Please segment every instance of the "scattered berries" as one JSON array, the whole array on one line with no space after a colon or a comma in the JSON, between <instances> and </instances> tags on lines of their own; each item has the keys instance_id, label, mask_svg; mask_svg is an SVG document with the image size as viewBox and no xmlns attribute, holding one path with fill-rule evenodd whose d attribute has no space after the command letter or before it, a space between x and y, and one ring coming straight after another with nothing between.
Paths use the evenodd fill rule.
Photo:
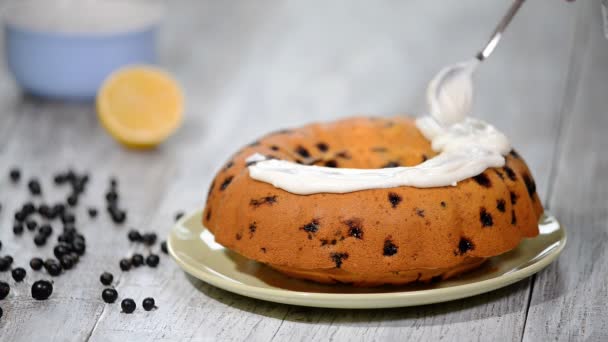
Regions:
<instances>
[{"instance_id":1,"label":"scattered berries","mask_svg":"<svg viewBox=\"0 0 608 342\"><path fill-rule=\"evenodd\" d=\"M42 259L37 257L31 259L29 264L30 264L31 269L36 271L40 270L43 266L44 264Z\"/></svg>"},{"instance_id":2,"label":"scattered berries","mask_svg":"<svg viewBox=\"0 0 608 342\"><path fill-rule=\"evenodd\" d=\"M72 245L73 249L74 252L80 256L84 255L84 254L86 250L86 245L84 241L79 239L75 239Z\"/></svg>"},{"instance_id":3,"label":"scattered berries","mask_svg":"<svg viewBox=\"0 0 608 342\"><path fill-rule=\"evenodd\" d=\"M62 270L60 264L50 264L46 269L48 273L52 276L58 276L61 274Z\"/></svg>"},{"instance_id":4,"label":"scattered berries","mask_svg":"<svg viewBox=\"0 0 608 342\"><path fill-rule=\"evenodd\" d=\"M143 307L145 311L150 311L155 308L155 302L154 298L150 297L146 298L145 298L142 303L142 307Z\"/></svg>"},{"instance_id":5,"label":"scattered berries","mask_svg":"<svg viewBox=\"0 0 608 342\"><path fill-rule=\"evenodd\" d=\"M0 258L0 272L4 272L8 271L12 263L12 257L8 256L6 256Z\"/></svg>"},{"instance_id":6,"label":"scattered berries","mask_svg":"<svg viewBox=\"0 0 608 342\"><path fill-rule=\"evenodd\" d=\"M57 276L61 274L62 268L58 261L54 259L47 259L44 264L44 266L47 272L52 276Z\"/></svg>"},{"instance_id":7,"label":"scattered berries","mask_svg":"<svg viewBox=\"0 0 608 342\"><path fill-rule=\"evenodd\" d=\"M111 304L115 302L118 296L118 294L116 290L111 288L107 288L102 291L102 299L107 303ZM125 310L123 305L123 310ZM131 313L134 309L134 307L132 311L131 309Z\"/></svg>"},{"instance_id":8,"label":"scattered berries","mask_svg":"<svg viewBox=\"0 0 608 342\"><path fill-rule=\"evenodd\" d=\"M38 233L41 235L43 235L48 238L53 233L53 229L51 225L47 224L44 224L39 228Z\"/></svg>"},{"instance_id":9,"label":"scattered berries","mask_svg":"<svg viewBox=\"0 0 608 342\"><path fill-rule=\"evenodd\" d=\"M45 204L41 204L38 209L38 213L43 217L49 219L56 217L52 209L52 208ZM25 206L23 210L25 211Z\"/></svg>"},{"instance_id":10,"label":"scattered berries","mask_svg":"<svg viewBox=\"0 0 608 342\"><path fill-rule=\"evenodd\" d=\"M129 241L133 242L137 242L141 241L142 237L141 235L137 230L133 229L128 232L128 237Z\"/></svg>"},{"instance_id":11,"label":"scattered berries","mask_svg":"<svg viewBox=\"0 0 608 342\"><path fill-rule=\"evenodd\" d=\"M24 227L22 223L18 222L16 222L13 227L13 233L16 235L22 235L24 231Z\"/></svg>"},{"instance_id":12,"label":"scattered berries","mask_svg":"<svg viewBox=\"0 0 608 342\"><path fill-rule=\"evenodd\" d=\"M40 247L45 245L47 241L47 237L46 235L38 234L34 237L34 241L35 245Z\"/></svg>"},{"instance_id":13,"label":"scattered berries","mask_svg":"<svg viewBox=\"0 0 608 342\"><path fill-rule=\"evenodd\" d=\"M67 270L72 269L73 265L74 267L74 262L72 256L70 255L63 255L60 259L60 263L63 269Z\"/></svg>"},{"instance_id":14,"label":"scattered berries","mask_svg":"<svg viewBox=\"0 0 608 342\"><path fill-rule=\"evenodd\" d=\"M121 259L119 263L119 265L122 271L128 271L130 270L132 265L131 266L131 261L127 259Z\"/></svg>"},{"instance_id":15,"label":"scattered berries","mask_svg":"<svg viewBox=\"0 0 608 342\"><path fill-rule=\"evenodd\" d=\"M37 196L41 195L42 191L41 186L38 180L34 178L28 182L28 188L30 192L33 196Z\"/></svg>"},{"instance_id":16,"label":"scattered berries","mask_svg":"<svg viewBox=\"0 0 608 342\"><path fill-rule=\"evenodd\" d=\"M26 226L29 231L35 231L38 226L37 222L32 220L28 220L27 222L26 220Z\"/></svg>"},{"instance_id":17,"label":"scattered berries","mask_svg":"<svg viewBox=\"0 0 608 342\"><path fill-rule=\"evenodd\" d=\"M13 278L16 282L22 282L26 275L26 271L25 269L21 267L16 267L18 268L13 269L11 273Z\"/></svg>"},{"instance_id":18,"label":"scattered berries","mask_svg":"<svg viewBox=\"0 0 608 342\"><path fill-rule=\"evenodd\" d=\"M36 212L36 208L32 202L28 202L23 205L21 210L25 215L29 215L34 213Z\"/></svg>"},{"instance_id":19,"label":"scattered berries","mask_svg":"<svg viewBox=\"0 0 608 342\"><path fill-rule=\"evenodd\" d=\"M151 246L155 244L157 240L157 234L155 233L148 233L142 235L142 242L146 245Z\"/></svg>"},{"instance_id":20,"label":"scattered berries","mask_svg":"<svg viewBox=\"0 0 608 342\"><path fill-rule=\"evenodd\" d=\"M76 194L72 194L67 198L67 202L69 206L74 207L78 204L78 198Z\"/></svg>"},{"instance_id":21,"label":"scattered berries","mask_svg":"<svg viewBox=\"0 0 608 342\"><path fill-rule=\"evenodd\" d=\"M1 300L5 299L8 295L10 291L10 287L8 283L1 281L0 282L0 300Z\"/></svg>"},{"instance_id":22,"label":"scattered berries","mask_svg":"<svg viewBox=\"0 0 608 342\"><path fill-rule=\"evenodd\" d=\"M92 207L88 209L88 214L90 218L96 218L98 214L98 212L96 208L92 208Z\"/></svg>"},{"instance_id":23,"label":"scattered berries","mask_svg":"<svg viewBox=\"0 0 608 342\"><path fill-rule=\"evenodd\" d=\"M21 172L19 169L15 168L14 168L10 170L9 175L10 178L13 183L18 183L21 177Z\"/></svg>"},{"instance_id":24,"label":"scattered berries","mask_svg":"<svg viewBox=\"0 0 608 342\"><path fill-rule=\"evenodd\" d=\"M132 266L137 267L138 267L144 264L144 259L143 255L139 254L134 254L131 259Z\"/></svg>"},{"instance_id":25,"label":"scattered berries","mask_svg":"<svg viewBox=\"0 0 608 342\"><path fill-rule=\"evenodd\" d=\"M130 314L131 313L136 309L136 304L134 300L130 298L124 298L121 303L121 307L124 313Z\"/></svg>"},{"instance_id":26,"label":"scattered berries","mask_svg":"<svg viewBox=\"0 0 608 342\"><path fill-rule=\"evenodd\" d=\"M78 263L79 261L79 255L77 253L73 252L68 255L71 257L71 258L74 265Z\"/></svg>"},{"instance_id":27,"label":"scattered berries","mask_svg":"<svg viewBox=\"0 0 608 342\"><path fill-rule=\"evenodd\" d=\"M3 258L9 263L10 266L13 262L13 257L9 255L7 255Z\"/></svg>"},{"instance_id":28,"label":"scattered berries","mask_svg":"<svg viewBox=\"0 0 608 342\"><path fill-rule=\"evenodd\" d=\"M126 220L126 212L119 209L115 207L111 207L109 210L112 219L114 223L119 224L123 224Z\"/></svg>"},{"instance_id":29,"label":"scattered berries","mask_svg":"<svg viewBox=\"0 0 608 342\"><path fill-rule=\"evenodd\" d=\"M27 215L22 211L16 211L14 215L14 219L18 222L24 222L26 218Z\"/></svg>"},{"instance_id":30,"label":"scattered berries","mask_svg":"<svg viewBox=\"0 0 608 342\"><path fill-rule=\"evenodd\" d=\"M157 266L159 263L159 256L155 254L151 254L147 257L146 258L146 264L151 267L157 267Z\"/></svg>"},{"instance_id":31,"label":"scattered berries","mask_svg":"<svg viewBox=\"0 0 608 342\"><path fill-rule=\"evenodd\" d=\"M53 252L56 258L59 259L70 252L68 245L69 247L69 245L61 243L54 247Z\"/></svg>"},{"instance_id":32,"label":"scattered berries","mask_svg":"<svg viewBox=\"0 0 608 342\"><path fill-rule=\"evenodd\" d=\"M44 246L52 235L54 230L50 223L56 219L60 219L63 224L63 231L57 237L57 244L53 248L53 253L55 257L44 260L38 257L34 257L28 262L32 271L39 271L44 268L50 276L58 276L65 270L70 270L78 263L80 258L86 251L85 237L76 230L76 216L72 209L78 206L80 195L85 192L89 178L89 174L80 174L68 169L68 171L56 174L52 177L56 186L63 185L72 187L65 201L61 203L40 203L40 198L34 202L27 202L14 212L14 220L13 231L15 235L21 235L27 230L35 233L33 239L36 246ZM116 225L125 222L127 218L127 211L119 206L120 195L118 189L118 183L115 178L111 178L109 187L105 197L108 213ZM122 271L127 271L134 267L145 265L152 267L158 267L160 259L158 254L150 254L146 257L139 253L135 253L129 258L121 259L119 265ZM32 298L39 300L47 300L53 293L53 282L46 280L38 280L33 283L31 287ZM17 282L23 282L27 275L26 268L16 267L11 270L13 259L10 255L0 257L0 272L11 271L12 278ZM128 239L133 242L140 242L148 246L154 246L158 240L158 236L155 232L143 233L133 229L128 232ZM27 183L27 188L32 196L41 196L43 192L41 182L36 178L31 178ZM102 292L102 299L107 303L115 303L119 297L115 288L105 288ZM136 302L130 298L126 298L121 301L122 312L130 314L136 309ZM156 309L154 297L147 297L142 302L142 306L147 312ZM14 168L9 171L10 182L18 183L22 178L21 170ZM105 272L100 277L101 284L109 287L113 282L114 278L111 273ZM8 283L0 281L0 299L6 298L11 290ZM84 210L92 220L99 215L97 208L89 207ZM167 241L162 241L160 250L164 253L168 253ZM175 221L183 218L184 212L176 212ZM2 308L0 308L0 317L2 317ZM0 250L3 244L0 240Z\"/></svg>"},{"instance_id":33,"label":"scattered berries","mask_svg":"<svg viewBox=\"0 0 608 342\"><path fill-rule=\"evenodd\" d=\"M73 242L74 240L74 233L64 232L57 237L57 241L61 243L67 243L69 244Z\"/></svg>"},{"instance_id":34,"label":"scattered berries","mask_svg":"<svg viewBox=\"0 0 608 342\"><path fill-rule=\"evenodd\" d=\"M106 193L106 199L108 203L114 203L118 201L118 196L117 192L113 189Z\"/></svg>"},{"instance_id":35,"label":"scattered berries","mask_svg":"<svg viewBox=\"0 0 608 342\"><path fill-rule=\"evenodd\" d=\"M62 223L66 224L69 223L75 223L75 217L73 214L66 212L64 212L61 216Z\"/></svg>"},{"instance_id":36,"label":"scattered berries","mask_svg":"<svg viewBox=\"0 0 608 342\"><path fill-rule=\"evenodd\" d=\"M65 213L65 205L60 203L56 204L50 209L50 211L54 217L61 216Z\"/></svg>"},{"instance_id":37,"label":"scattered berries","mask_svg":"<svg viewBox=\"0 0 608 342\"><path fill-rule=\"evenodd\" d=\"M100 279L101 283L106 286L111 285L111 284L113 280L113 276L112 274L108 272L105 272L101 274Z\"/></svg>"},{"instance_id":38,"label":"scattered berries","mask_svg":"<svg viewBox=\"0 0 608 342\"><path fill-rule=\"evenodd\" d=\"M40 280L33 283L31 290L32 298L36 299L37 300L45 300L49 298L53 291L53 287L52 283L46 280Z\"/></svg>"}]
</instances>

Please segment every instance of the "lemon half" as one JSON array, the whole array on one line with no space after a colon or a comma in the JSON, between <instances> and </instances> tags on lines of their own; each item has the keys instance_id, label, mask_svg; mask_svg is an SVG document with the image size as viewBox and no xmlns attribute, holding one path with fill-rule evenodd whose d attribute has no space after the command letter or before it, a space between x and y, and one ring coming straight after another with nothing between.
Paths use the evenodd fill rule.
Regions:
<instances>
[{"instance_id":1,"label":"lemon half","mask_svg":"<svg viewBox=\"0 0 608 342\"><path fill-rule=\"evenodd\" d=\"M183 94L177 82L167 73L157 68L149 66L131 66L114 71L103 83L98 93L96 103L99 120L108 133L121 143L132 148L149 148L157 145L164 141L175 132L182 122L184 102Z\"/></svg>"}]
</instances>

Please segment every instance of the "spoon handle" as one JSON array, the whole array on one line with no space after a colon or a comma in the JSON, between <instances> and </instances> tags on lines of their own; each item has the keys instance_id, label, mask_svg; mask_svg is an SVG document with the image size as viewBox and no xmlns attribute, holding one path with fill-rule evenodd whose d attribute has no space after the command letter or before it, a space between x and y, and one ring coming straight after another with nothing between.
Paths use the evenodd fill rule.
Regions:
<instances>
[{"instance_id":1,"label":"spoon handle","mask_svg":"<svg viewBox=\"0 0 608 342\"><path fill-rule=\"evenodd\" d=\"M495 49L503 34L503 33L510 22L524 2L526 0L515 0L507 12L497 26L493 33L491 37L485 46L475 57L480 61L482 61L489 57Z\"/></svg>"}]
</instances>

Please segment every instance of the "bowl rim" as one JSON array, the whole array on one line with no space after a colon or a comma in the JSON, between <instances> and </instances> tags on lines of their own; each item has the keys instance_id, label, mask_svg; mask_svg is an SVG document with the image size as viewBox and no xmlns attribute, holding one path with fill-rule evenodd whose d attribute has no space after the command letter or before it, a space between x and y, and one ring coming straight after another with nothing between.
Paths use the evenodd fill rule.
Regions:
<instances>
[{"instance_id":1,"label":"bowl rim","mask_svg":"<svg viewBox=\"0 0 608 342\"><path fill-rule=\"evenodd\" d=\"M103 37L127 35L145 32L157 28L161 23L166 12L164 4L159 0L82 0L60 0L65 6L54 6L60 9L53 10L63 16L68 16L73 13L68 5L72 2L82 6L104 6L109 12L113 7L123 7L131 10L133 14L140 17L134 22L128 20L118 21L99 28L83 27L83 22L52 27L40 23L35 17L35 11L39 11L42 6L53 6L54 1L36 0L23 0L18 2L13 2L0 8L0 20L4 29L33 34L66 37ZM23 11L19 15L16 11Z\"/></svg>"}]
</instances>

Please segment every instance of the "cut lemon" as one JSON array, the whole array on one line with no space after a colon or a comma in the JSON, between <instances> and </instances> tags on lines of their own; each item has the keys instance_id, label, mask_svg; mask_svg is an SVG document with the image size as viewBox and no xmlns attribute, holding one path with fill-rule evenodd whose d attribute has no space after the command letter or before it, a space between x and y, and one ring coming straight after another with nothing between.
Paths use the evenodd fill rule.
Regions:
<instances>
[{"instance_id":1,"label":"cut lemon","mask_svg":"<svg viewBox=\"0 0 608 342\"><path fill-rule=\"evenodd\" d=\"M160 69L148 66L130 66L116 71L107 78L102 85L97 96L97 110L99 119L103 127L117 140L128 147L137 148L147 148L156 146L168 138L181 124L183 112L183 97L181 89L175 80L168 74Z\"/></svg>"}]
</instances>

